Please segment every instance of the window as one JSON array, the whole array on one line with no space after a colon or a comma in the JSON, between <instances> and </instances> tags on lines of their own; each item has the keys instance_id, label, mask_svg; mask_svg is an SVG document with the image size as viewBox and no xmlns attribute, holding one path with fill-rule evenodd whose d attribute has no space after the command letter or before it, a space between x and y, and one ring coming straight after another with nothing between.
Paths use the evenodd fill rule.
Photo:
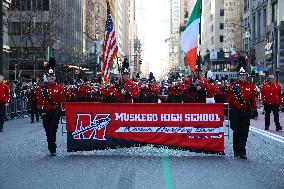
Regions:
<instances>
[{"instance_id":1,"label":"window","mask_svg":"<svg viewBox=\"0 0 284 189\"><path fill-rule=\"evenodd\" d=\"M257 16L253 15L252 26L252 40L254 41L256 37L256 34L255 36L256 32L256 17Z\"/></svg>"},{"instance_id":2,"label":"window","mask_svg":"<svg viewBox=\"0 0 284 189\"><path fill-rule=\"evenodd\" d=\"M214 45L214 37L211 37L211 44Z\"/></svg>"},{"instance_id":3,"label":"window","mask_svg":"<svg viewBox=\"0 0 284 189\"><path fill-rule=\"evenodd\" d=\"M100 12L100 7L98 5L96 8L96 13L99 14Z\"/></svg>"},{"instance_id":4,"label":"window","mask_svg":"<svg viewBox=\"0 0 284 189\"><path fill-rule=\"evenodd\" d=\"M273 23L277 23L277 13L278 5L279 4L275 3L273 4L272 5L272 23L275 22Z\"/></svg>"},{"instance_id":5,"label":"window","mask_svg":"<svg viewBox=\"0 0 284 189\"><path fill-rule=\"evenodd\" d=\"M220 42L223 42L224 40L224 39L223 35L220 35Z\"/></svg>"},{"instance_id":6,"label":"window","mask_svg":"<svg viewBox=\"0 0 284 189\"><path fill-rule=\"evenodd\" d=\"M213 33L214 29L213 25L211 25L211 33Z\"/></svg>"},{"instance_id":7,"label":"window","mask_svg":"<svg viewBox=\"0 0 284 189\"><path fill-rule=\"evenodd\" d=\"M20 35L20 33L21 27L20 22L11 22L9 23L9 27L8 34L11 35Z\"/></svg>"},{"instance_id":8,"label":"window","mask_svg":"<svg viewBox=\"0 0 284 189\"><path fill-rule=\"evenodd\" d=\"M49 0L42 0L42 10L45 11L49 11Z\"/></svg>"},{"instance_id":9,"label":"window","mask_svg":"<svg viewBox=\"0 0 284 189\"><path fill-rule=\"evenodd\" d=\"M220 16L224 16L224 9L220 9Z\"/></svg>"},{"instance_id":10,"label":"window","mask_svg":"<svg viewBox=\"0 0 284 189\"><path fill-rule=\"evenodd\" d=\"M220 25L220 29L224 29L224 23L221 22Z\"/></svg>"},{"instance_id":11,"label":"window","mask_svg":"<svg viewBox=\"0 0 284 189\"><path fill-rule=\"evenodd\" d=\"M257 19L257 32L256 30L257 34L257 39L260 40L261 32L261 14L259 11L258 13L257 16L258 14Z\"/></svg>"}]
</instances>

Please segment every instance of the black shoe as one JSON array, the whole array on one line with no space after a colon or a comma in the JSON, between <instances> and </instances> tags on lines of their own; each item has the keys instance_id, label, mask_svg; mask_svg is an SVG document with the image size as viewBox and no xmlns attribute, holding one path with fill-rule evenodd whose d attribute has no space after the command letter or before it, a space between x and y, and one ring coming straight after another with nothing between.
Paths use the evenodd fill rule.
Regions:
<instances>
[{"instance_id":1,"label":"black shoe","mask_svg":"<svg viewBox=\"0 0 284 189\"><path fill-rule=\"evenodd\" d=\"M265 127L265 130L269 130L269 127Z\"/></svg>"},{"instance_id":2,"label":"black shoe","mask_svg":"<svg viewBox=\"0 0 284 189\"><path fill-rule=\"evenodd\" d=\"M39 120L36 120L36 122L39 122Z\"/></svg>"},{"instance_id":3,"label":"black shoe","mask_svg":"<svg viewBox=\"0 0 284 189\"><path fill-rule=\"evenodd\" d=\"M0 132L3 132L2 128L1 130L0 128Z\"/></svg>"},{"instance_id":4,"label":"black shoe","mask_svg":"<svg viewBox=\"0 0 284 189\"><path fill-rule=\"evenodd\" d=\"M234 157L239 157L239 153L235 152L234 153Z\"/></svg>"},{"instance_id":5,"label":"black shoe","mask_svg":"<svg viewBox=\"0 0 284 189\"><path fill-rule=\"evenodd\" d=\"M55 152L51 152L50 155L51 156L53 157L57 155L56 154Z\"/></svg>"},{"instance_id":6,"label":"black shoe","mask_svg":"<svg viewBox=\"0 0 284 189\"><path fill-rule=\"evenodd\" d=\"M238 156L242 159L247 159L247 156L245 154L241 154Z\"/></svg>"},{"instance_id":7,"label":"black shoe","mask_svg":"<svg viewBox=\"0 0 284 189\"><path fill-rule=\"evenodd\" d=\"M31 121L31 123L34 123L34 121Z\"/></svg>"},{"instance_id":8,"label":"black shoe","mask_svg":"<svg viewBox=\"0 0 284 189\"><path fill-rule=\"evenodd\" d=\"M282 130L282 126L280 126L276 128L276 131Z\"/></svg>"}]
</instances>

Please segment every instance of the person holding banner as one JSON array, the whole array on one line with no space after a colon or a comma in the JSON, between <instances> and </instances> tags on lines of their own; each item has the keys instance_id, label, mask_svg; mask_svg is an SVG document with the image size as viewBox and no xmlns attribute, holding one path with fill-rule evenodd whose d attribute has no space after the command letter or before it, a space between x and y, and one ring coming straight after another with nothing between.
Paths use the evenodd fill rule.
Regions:
<instances>
[{"instance_id":1,"label":"person holding banner","mask_svg":"<svg viewBox=\"0 0 284 189\"><path fill-rule=\"evenodd\" d=\"M256 85L252 84L247 81L249 75L242 67L238 73L238 80L230 85L228 89L227 100L230 106L230 125L233 131L233 145L234 157L239 157L242 159L247 159L246 152L246 144L248 136L249 128L250 124L250 120L251 110L253 113L254 119L256 120L258 116L256 101Z\"/></svg>"},{"instance_id":2,"label":"person holding banner","mask_svg":"<svg viewBox=\"0 0 284 189\"><path fill-rule=\"evenodd\" d=\"M66 99L64 89L65 88L55 83L56 77L53 70L51 68L48 72L47 77L48 82L46 86L45 84L41 89L37 95L38 99L37 107L39 110L40 115L43 120L43 126L45 130L48 144L48 148L51 156L55 156L56 154L56 134L59 122L59 120L62 114L61 105L61 103L65 101Z\"/></svg>"},{"instance_id":3,"label":"person holding banner","mask_svg":"<svg viewBox=\"0 0 284 189\"><path fill-rule=\"evenodd\" d=\"M205 86L206 86L208 82L207 79L203 78L202 75L202 70L200 66L198 65L196 65L194 75L190 82L187 82L185 85L185 89L183 93L183 102L188 103L205 103L206 101L206 90Z\"/></svg>"},{"instance_id":4,"label":"person holding banner","mask_svg":"<svg viewBox=\"0 0 284 189\"><path fill-rule=\"evenodd\" d=\"M0 132L3 132L3 127L5 119L6 114L5 111L6 113L6 108L9 104L10 98L10 92L9 88L4 82L4 76L2 75L0 75Z\"/></svg>"},{"instance_id":5,"label":"person holding banner","mask_svg":"<svg viewBox=\"0 0 284 189\"><path fill-rule=\"evenodd\" d=\"M128 103L132 103L134 99L138 99L140 95L140 91L137 85L131 79L130 81L129 75L129 71L127 67L125 67L122 71L122 78L120 82L120 94L122 95L117 95L117 102Z\"/></svg>"}]
</instances>

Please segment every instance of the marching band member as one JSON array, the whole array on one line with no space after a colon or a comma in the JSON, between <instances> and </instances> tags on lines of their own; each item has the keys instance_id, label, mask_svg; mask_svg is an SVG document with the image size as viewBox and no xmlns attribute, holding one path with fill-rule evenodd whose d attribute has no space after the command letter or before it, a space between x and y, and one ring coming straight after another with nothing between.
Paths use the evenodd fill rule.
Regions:
<instances>
[{"instance_id":1,"label":"marching band member","mask_svg":"<svg viewBox=\"0 0 284 189\"><path fill-rule=\"evenodd\" d=\"M256 102L256 90L255 92L256 85L252 84L247 81L248 74L242 67L238 73L238 80L230 85L228 89L227 100L230 106L230 124L233 131L233 145L234 157L239 157L242 159L247 159L246 152L246 144L248 136L249 129L250 123L250 119L251 111L253 111L254 119L257 119L258 116Z\"/></svg>"},{"instance_id":2,"label":"marching band member","mask_svg":"<svg viewBox=\"0 0 284 189\"><path fill-rule=\"evenodd\" d=\"M267 79L267 82L264 83L260 91L261 95L260 95L264 106L265 116L265 130L268 130L270 125L270 115L271 111L273 112L275 125L276 125L276 131L282 130L282 127L280 126L279 117L279 109L282 103L282 97L281 88L279 84L278 83L277 84L273 75L269 75Z\"/></svg>"},{"instance_id":3,"label":"marching band member","mask_svg":"<svg viewBox=\"0 0 284 189\"><path fill-rule=\"evenodd\" d=\"M48 72L47 77L47 85L43 86L38 94L37 93L38 101L37 108L38 108L41 116L43 120L43 127L45 128L46 136L47 136L48 148L52 157L56 155L56 134L59 122L59 120L62 114L61 105L61 103L65 101L66 99L64 92L64 87L63 87L55 83L56 77L54 73L54 72L51 68Z\"/></svg>"},{"instance_id":4,"label":"marching band member","mask_svg":"<svg viewBox=\"0 0 284 189\"><path fill-rule=\"evenodd\" d=\"M5 111L6 113L6 108L9 104L10 98L10 92L9 88L4 82L4 76L2 75L0 75L0 132L3 132L3 127L5 119L6 114Z\"/></svg>"}]
</instances>

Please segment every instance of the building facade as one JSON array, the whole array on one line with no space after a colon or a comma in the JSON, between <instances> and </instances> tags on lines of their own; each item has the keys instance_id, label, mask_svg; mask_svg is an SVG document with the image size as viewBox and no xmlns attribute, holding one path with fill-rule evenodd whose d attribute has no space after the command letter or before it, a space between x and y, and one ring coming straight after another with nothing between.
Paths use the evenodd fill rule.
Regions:
<instances>
[{"instance_id":1,"label":"building facade","mask_svg":"<svg viewBox=\"0 0 284 189\"><path fill-rule=\"evenodd\" d=\"M7 78L9 77L9 56L10 48L8 32L8 21L7 23L8 17L7 18L8 12L8 10L11 4L11 0L3 0L3 20L3 54L2 54L3 56L1 62L2 60L2 69L4 77Z\"/></svg>"},{"instance_id":2,"label":"building facade","mask_svg":"<svg viewBox=\"0 0 284 189\"><path fill-rule=\"evenodd\" d=\"M243 11L242 1L240 0L224 0L224 23L220 22L220 29L224 29L224 50L225 52L229 52L231 50L237 51L241 51L242 49L242 33L243 29L242 22Z\"/></svg>"},{"instance_id":3,"label":"building facade","mask_svg":"<svg viewBox=\"0 0 284 189\"><path fill-rule=\"evenodd\" d=\"M181 15L181 1L179 0L170 0L170 36L167 40L167 44L169 47L169 63L170 67L183 67L184 62L180 62L180 47L179 43L180 39L180 35Z\"/></svg>"},{"instance_id":4,"label":"building facade","mask_svg":"<svg viewBox=\"0 0 284 189\"><path fill-rule=\"evenodd\" d=\"M209 0L207 1L203 1L202 9L201 28L201 56L203 57L210 52L216 52L223 51L224 37L224 28L220 26L224 23L224 1L222 0Z\"/></svg>"},{"instance_id":5,"label":"building facade","mask_svg":"<svg viewBox=\"0 0 284 189\"><path fill-rule=\"evenodd\" d=\"M82 64L84 59L83 54L83 4L81 0L76 0L72 1L64 0L59 1L55 0L13 0L11 7L8 12L9 17L8 22L8 28L10 51L10 63L9 67L11 80L34 79L38 78L45 72L44 61L47 61L51 57L57 58L56 59L57 64Z\"/></svg>"}]
</instances>

